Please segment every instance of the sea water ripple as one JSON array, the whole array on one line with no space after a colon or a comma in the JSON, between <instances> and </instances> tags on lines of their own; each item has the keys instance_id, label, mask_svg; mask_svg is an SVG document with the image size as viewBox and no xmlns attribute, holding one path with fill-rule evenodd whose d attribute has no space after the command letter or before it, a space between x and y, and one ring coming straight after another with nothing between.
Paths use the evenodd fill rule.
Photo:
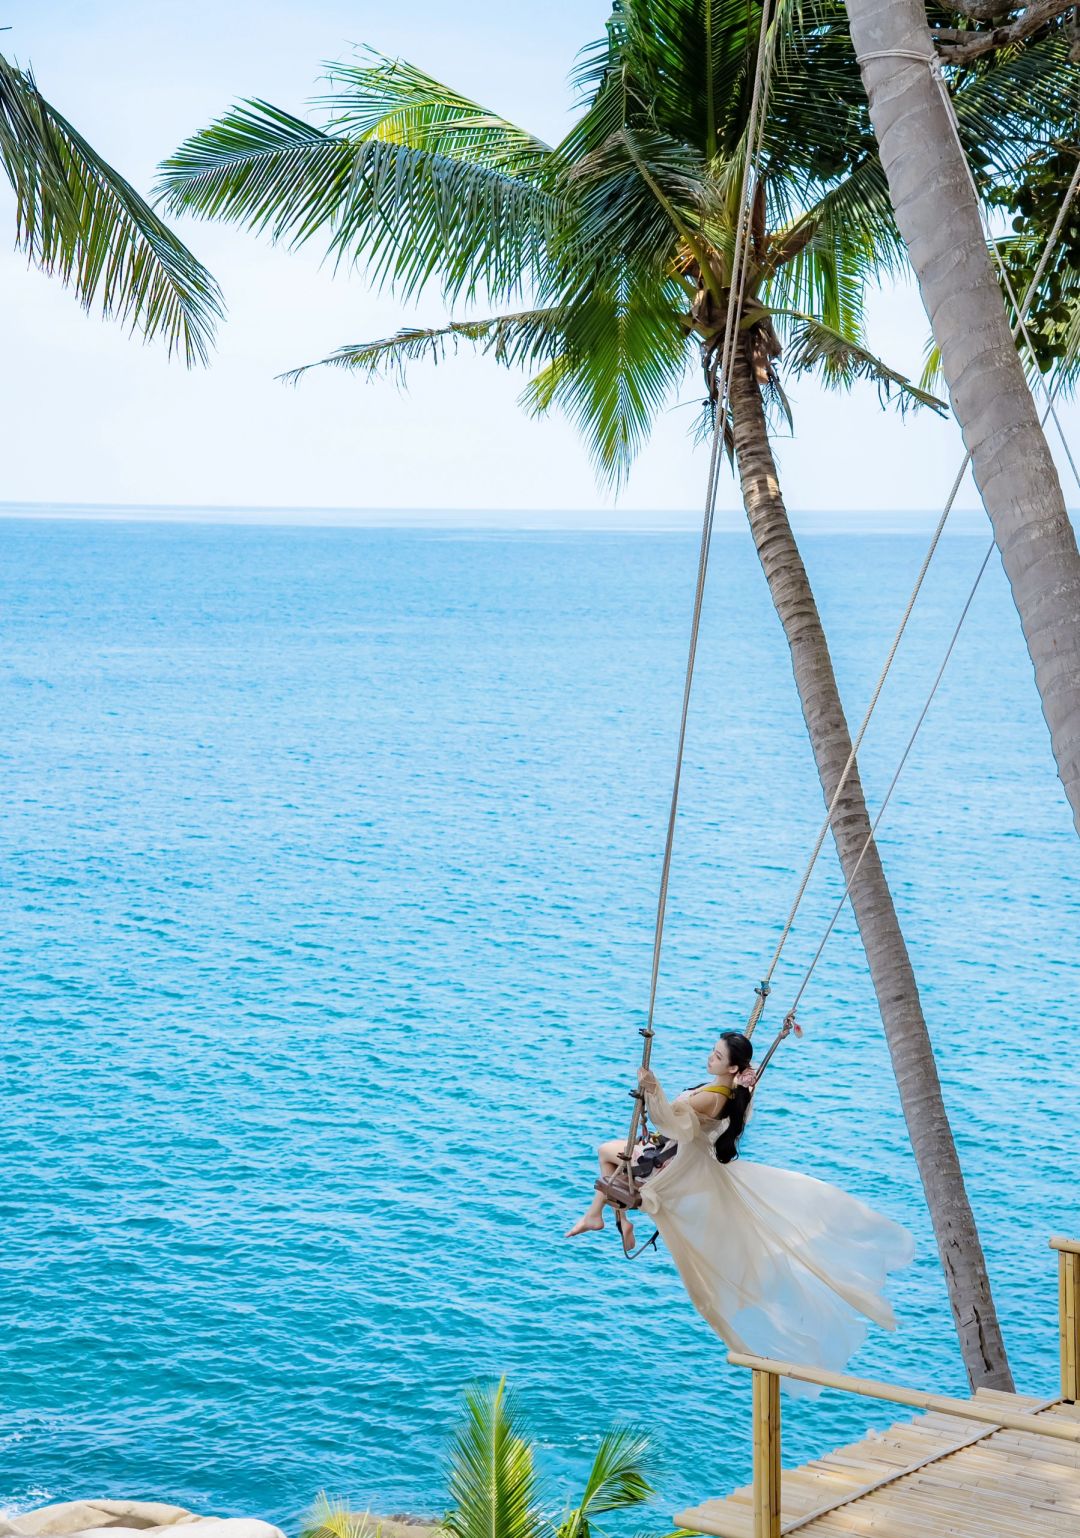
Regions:
<instances>
[{"instance_id":1,"label":"sea water ripple","mask_svg":"<svg viewBox=\"0 0 1080 1538\"><path fill-rule=\"evenodd\" d=\"M665 1256L625 1265L612 1236L565 1243L560 1234L590 1190L592 1142L624 1122L644 999L696 552L688 535L437 533L6 520L0 524L1 876L5 898L3 1073L0 1497L16 1505L88 1494L151 1496L293 1524L320 1488L374 1509L438 1512L445 1496L441 1456L463 1384L503 1373L523 1397L555 1495L572 1492L600 1430L624 1416L655 1428L661 1494L654 1521L748 1473L748 1384L690 1307ZM882 850L915 962L1019 1384L1044 1394L1057 1370L1050 1230L1080 1231L1075 1179L1078 860L1018 624L995 561L881 834ZM660 1000L657 1064L671 1086L694 1081L713 1031L742 1023L823 810L782 639L748 541L717 537L693 707ZM866 971L846 913L805 1003L805 1040L784 1046L745 1152L834 1180L913 1226L920 1254L892 1288L903 1330L873 1335L856 1364L863 1372L961 1390L963 1374ZM808 537L805 547L850 715L859 716L922 552L914 537ZM881 795L982 553L975 539L945 541L862 759L871 804ZM804 1457L889 1416L886 1408L828 1398L785 1410L786 1456ZM842 887L827 850L777 978L776 1019Z\"/></svg>"}]
</instances>

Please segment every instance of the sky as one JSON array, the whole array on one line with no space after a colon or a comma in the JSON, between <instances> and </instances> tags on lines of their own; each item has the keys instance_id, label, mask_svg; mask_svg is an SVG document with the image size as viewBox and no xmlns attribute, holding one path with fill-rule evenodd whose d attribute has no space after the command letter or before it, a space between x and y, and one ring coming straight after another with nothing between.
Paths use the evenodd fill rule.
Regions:
<instances>
[{"instance_id":1,"label":"sky","mask_svg":"<svg viewBox=\"0 0 1080 1538\"><path fill-rule=\"evenodd\" d=\"M516 404L524 378L469 355L414 369L408 390L326 371L291 389L274 376L344 344L391 334L402 325L439 324L448 313L434 290L409 306L369 285L362 273L332 274L316 248L293 253L235 229L185 220L176 227L219 280L229 309L209 368L192 370L91 315L13 250L13 203L6 182L0 194L0 335L3 339L0 404L4 444L0 504L47 503L467 510L499 514L553 509L569 523L682 522L701 504L706 465L689 432L700 391L689 375L683 401L664 414L617 501L597 484L586 450L563 419L530 420ZM0 51L34 70L41 92L142 192L151 189L157 162L236 100L258 96L299 114L321 87L322 65L365 45L412 62L551 141L566 131L573 105L567 78L578 49L602 31L608 0L548 0L548 4L362 0L2 0ZM791 383L795 435L778 440L778 462L789 507L820 511L925 513L942 507L963 454L954 423L882 409L872 385L836 397L806 379ZM890 364L918 377L928 330L914 285L900 284L873 298L869 342ZM729 473L719 490L722 509L739 506ZM978 495L968 482L957 505L976 508ZM1080 407L1064 407L1065 426L1076 431Z\"/></svg>"}]
</instances>

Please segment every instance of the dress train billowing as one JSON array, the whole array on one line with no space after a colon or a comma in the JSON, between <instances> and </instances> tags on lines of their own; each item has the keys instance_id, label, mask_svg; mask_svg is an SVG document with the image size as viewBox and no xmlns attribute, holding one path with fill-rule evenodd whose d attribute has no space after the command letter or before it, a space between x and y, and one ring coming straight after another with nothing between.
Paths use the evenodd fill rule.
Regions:
<instances>
[{"instance_id":1,"label":"dress train billowing","mask_svg":"<svg viewBox=\"0 0 1080 1538\"><path fill-rule=\"evenodd\" d=\"M731 1349L839 1370L863 1342L870 1319L890 1330L897 1326L893 1309L881 1292L888 1274L910 1263L915 1245L907 1230L836 1187L805 1175L740 1159L721 1165L712 1148L721 1123L700 1117L682 1098L671 1103L660 1089L646 1097L653 1127L678 1142L677 1154L640 1185L642 1206L659 1230L696 1308Z\"/></svg>"}]
</instances>

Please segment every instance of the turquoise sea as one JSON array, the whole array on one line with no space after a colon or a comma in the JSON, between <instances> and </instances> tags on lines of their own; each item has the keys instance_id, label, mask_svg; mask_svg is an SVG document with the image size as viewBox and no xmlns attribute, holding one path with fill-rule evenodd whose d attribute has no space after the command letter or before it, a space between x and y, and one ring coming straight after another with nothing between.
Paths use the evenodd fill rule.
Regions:
<instances>
[{"instance_id":1,"label":"turquoise sea","mask_svg":"<svg viewBox=\"0 0 1080 1538\"><path fill-rule=\"evenodd\" d=\"M626 1265L612 1234L569 1242L560 1236L590 1192L593 1141L624 1125L643 1006L697 542L691 534L425 531L10 519L0 522L0 877L3 887L0 1185L0 1504L16 1507L86 1494L148 1496L293 1525L320 1488L377 1510L440 1511L443 1445L464 1383L504 1372L530 1415L555 1500L572 1491L604 1426L625 1416L655 1428L661 1495L652 1523L748 1474L749 1385L690 1307L664 1254ZM1080 1229L1076 1175L1079 864L1016 618L995 562L880 837L921 983L1019 1385L1043 1394L1056 1382L1055 1274L1047 1234ZM659 1014L658 1071L673 1089L696 1080L716 1029L742 1023L823 810L782 641L749 540L726 533L716 538L679 825ZM874 1334L856 1364L863 1372L960 1391L964 1382L868 979L846 914L804 1004L805 1039L784 1046L744 1150L836 1181L913 1226L920 1255L892 1288L903 1330ZM861 712L923 550L921 536L834 535L804 541L851 716ZM984 548L980 537L945 540L863 760L871 800L883 790ZM890 1417L887 1408L829 1397L785 1406L785 1457L795 1460ZM823 859L787 953L764 1032L779 1019L841 887L832 855Z\"/></svg>"}]
</instances>

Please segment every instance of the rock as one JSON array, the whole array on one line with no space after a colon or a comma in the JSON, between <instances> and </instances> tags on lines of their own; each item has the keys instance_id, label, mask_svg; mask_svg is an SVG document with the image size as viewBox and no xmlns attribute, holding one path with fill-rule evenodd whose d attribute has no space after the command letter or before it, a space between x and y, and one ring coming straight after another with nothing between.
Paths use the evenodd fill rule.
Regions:
<instances>
[{"instance_id":1,"label":"rock","mask_svg":"<svg viewBox=\"0 0 1080 1538\"><path fill-rule=\"evenodd\" d=\"M391 1517L371 1516L373 1538L376 1529L381 1538L446 1538L444 1530L438 1526L421 1520L397 1515Z\"/></svg>"},{"instance_id":2,"label":"rock","mask_svg":"<svg viewBox=\"0 0 1080 1538\"><path fill-rule=\"evenodd\" d=\"M26 1538L66 1538L73 1533L105 1527L124 1526L138 1530L199 1520L194 1514L184 1508L163 1503L104 1500L86 1500L60 1503L38 1508L3 1520L1 1532Z\"/></svg>"},{"instance_id":3,"label":"rock","mask_svg":"<svg viewBox=\"0 0 1080 1538\"><path fill-rule=\"evenodd\" d=\"M252 1518L219 1518L202 1516L180 1507L158 1502L126 1501L101 1499L58 1503L0 1520L0 1538L88 1538L92 1535L111 1538L171 1538L172 1530L182 1525L185 1529L184 1538L286 1538L282 1531L268 1522Z\"/></svg>"},{"instance_id":4,"label":"rock","mask_svg":"<svg viewBox=\"0 0 1080 1538\"><path fill-rule=\"evenodd\" d=\"M190 1531L185 1533L184 1538L286 1538L282 1530L263 1520L251 1518L198 1518ZM158 1529L159 1538L169 1538L168 1532Z\"/></svg>"}]
</instances>

